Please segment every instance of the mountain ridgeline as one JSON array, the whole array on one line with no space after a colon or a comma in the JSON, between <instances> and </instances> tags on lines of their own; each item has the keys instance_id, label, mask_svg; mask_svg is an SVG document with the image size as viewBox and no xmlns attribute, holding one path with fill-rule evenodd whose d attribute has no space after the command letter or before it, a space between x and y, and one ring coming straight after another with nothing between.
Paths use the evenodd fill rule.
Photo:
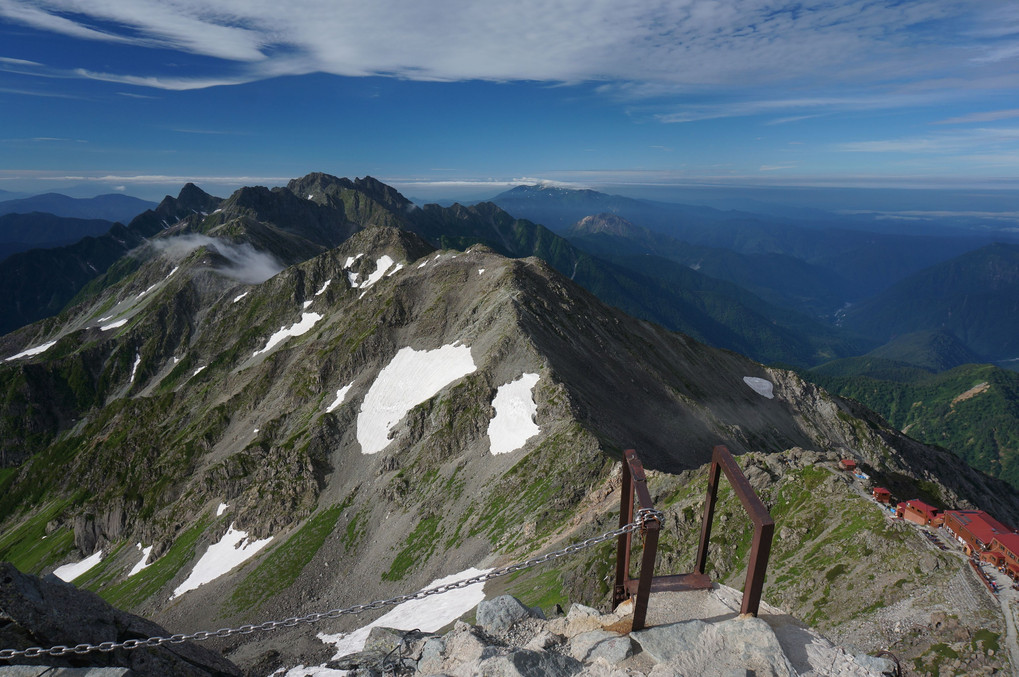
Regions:
<instances>
[{"instance_id":1,"label":"mountain ridgeline","mask_svg":"<svg viewBox=\"0 0 1019 677\"><path fill-rule=\"evenodd\" d=\"M983 507L1005 521L1019 522L1019 494L946 451L911 440L856 402L835 397L798 376L627 315L578 285L583 276L621 290L645 280L584 253L544 228L511 217L493 205L415 208L391 188L369 177L352 181L315 173L277 189L246 188L221 201L191 187L130 224L150 232L144 244L93 279L61 313L0 338L0 558L36 574L91 556L95 564L76 573L75 584L170 628L218 627L335 608L407 592L459 571L495 566L611 528L617 463L623 449L634 447L650 470L696 473L717 443L753 456L771 508L798 520L777 550L776 562L799 563L797 540L832 536L810 529L817 516L799 512L801 474L814 499L832 486L849 515L861 512L848 490L815 465L853 456L898 492L918 491L943 505ZM524 598L606 604L609 545L571 564L502 583ZM309 662L327 650L314 633L348 631L366 621L349 618L223 645L232 661L265 672ZM844 550L818 540L827 567L878 567L881 550ZM692 484L661 498L671 525L692 525ZM831 601L776 582L775 593L800 600L797 614L837 613ZM235 543L236 566L209 574L208 546ZM889 574L872 585L860 575L856 597L906 594ZM718 575L737 574L742 535L724 541ZM845 618L869 617L874 608L843 603ZM796 467L796 478L782 478L784 462ZM865 529L884 533L883 517Z\"/></svg>"}]
</instances>

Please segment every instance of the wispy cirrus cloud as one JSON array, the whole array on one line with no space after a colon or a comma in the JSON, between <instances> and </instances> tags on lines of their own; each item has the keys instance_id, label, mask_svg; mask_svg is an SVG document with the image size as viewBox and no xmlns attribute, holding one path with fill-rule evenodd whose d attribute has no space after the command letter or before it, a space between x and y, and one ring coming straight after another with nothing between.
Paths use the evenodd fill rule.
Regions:
<instances>
[{"instance_id":1,"label":"wispy cirrus cloud","mask_svg":"<svg viewBox=\"0 0 1019 677\"><path fill-rule=\"evenodd\" d=\"M1019 146L1019 128L976 128L923 136L850 142L839 144L836 148L841 151L874 153L951 154L963 153L970 154L978 152L982 149L1002 151L1011 146Z\"/></svg>"},{"instance_id":2,"label":"wispy cirrus cloud","mask_svg":"<svg viewBox=\"0 0 1019 677\"><path fill-rule=\"evenodd\" d=\"M801 86L863 79L875 83L936 72L974 58L1005 60L1011 35L987 36L1000 9L1010 7L1004 0L986 0L978 7L962 0L929 0L913 3L861 0L774 3L770 0L722 3L711 0L655 0L621 3L616 0L519 0L515 3L450 0L440 6L396 0L297 0L285 3L262 0L224 0L214 3L187 0L0 0L0 18L76 38L179 51L223 61L206 75L190 79L149 72L112 73L83 64L78 75L154 88L185 89L235 84L278 75L320 72L349 76L381 75L414 80L470 80L610 83L620 93L638 97L658 91L697 90L787 82ZM969 35L957 31L951 41L929 39L949 23L969 26Z\"/></svg>"},{"instance_id":3,"label":"wispy cirrus cloud","mask_svg":"<svg viewBox=\"0 0 1019 677\"><path fill-rule=\"evenodd\" d=\"M989 111L969 114L946 119L936 122L936 124L962 124L978 122L989 122L1019 117L1019 109L1007 109L1005 110Z\"/></svg>"}]
</instances>

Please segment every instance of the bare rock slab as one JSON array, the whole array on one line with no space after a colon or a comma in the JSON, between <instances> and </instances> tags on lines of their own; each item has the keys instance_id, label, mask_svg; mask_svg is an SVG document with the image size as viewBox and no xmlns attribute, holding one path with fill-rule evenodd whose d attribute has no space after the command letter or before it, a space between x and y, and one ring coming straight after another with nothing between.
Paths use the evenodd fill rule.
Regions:
<instances>
[{"instance_id":1,"label":"bare rock slab","mask_svg":"<svg viewBox=\"0 0 1019 677\"><path fill-rule=\"evenodd\" d=\"M633 655L632 641L629 637L605 630L595 630L575 636L570 642L570 655L580 661L587 663L595 662L600 659L610 665L615 665L625 660Z\"/></svg>"},{"instance_id":2,"label":"bare rock slab","mask_svg":"<svg viewBox=\"0 0 1019 677\"><path fill-rule=\"evenodd\" d=\"M640 644L641 648L659 664L664 664L681 674L746 674L749 670L759 677L796 677L797 673L785 655L775 634L765 621L754 617L741 617L719 623L709 624L699 620L694 620L651 628L632 633L632 638Z\"/></svg>"}]
</instances>

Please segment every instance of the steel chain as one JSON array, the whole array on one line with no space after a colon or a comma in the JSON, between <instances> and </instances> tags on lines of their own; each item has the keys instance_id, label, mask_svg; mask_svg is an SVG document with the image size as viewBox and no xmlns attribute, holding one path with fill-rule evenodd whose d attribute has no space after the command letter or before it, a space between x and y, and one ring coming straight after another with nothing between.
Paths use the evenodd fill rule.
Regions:
<instances>
[{"instance_id":1,"label":"steel chain","mask_svg":"<svg viewBox=\"0 0 1019 677\"><path fill-rule=\"evenodd\" d=\"M189 634L178 633L168 637L152 637L145 639L131 639L120 642L107 641L96 645L82 643L72 647L60 645L49 648L34 647L22 650L10 649L0 650L0 660L8 660L19 657L34 658L45 656L62 656L70 654L84 654L96 651L111 652L117 649L128 650L145 647L156 647L165 644L178 644L188 641L202 641L213 637L222 638L259 631L268 631L352 615L429 597L504 576L576 553L629 532L642 530L650 520L662 524L663 513L657 510L640 508L634 521L619 528L520 563L504 566L480 575L412 593L345 608L308 614L279 621L268 621L255 625L244 625L238 628L224 628L214 631L200 631Z\"/></svg>"}]
</instances>

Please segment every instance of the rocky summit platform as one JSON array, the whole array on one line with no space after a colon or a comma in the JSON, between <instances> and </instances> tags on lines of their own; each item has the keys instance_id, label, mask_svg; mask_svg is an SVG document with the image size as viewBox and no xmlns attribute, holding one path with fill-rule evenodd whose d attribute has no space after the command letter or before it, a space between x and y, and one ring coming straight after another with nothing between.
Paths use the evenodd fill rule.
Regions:
<instances>
[{"instance_id":1,"label":"rocky summit platform","mask_svg":"<svg viewBox=\"0 0 1019 677\"><path fill-rule=\"evenodd\" d=\"M474 626L458 621L447 634L427 636L417 633L374 628L364 651L337 659L317 669L349 670L352 675L375 674L379 670L402 674L523 676L542 675L617 677L698 675L703 676L776 676L875 677L896 675L897 667L892 660L847 652L777 608L763 604L759 616L739 616L741 592L717 584L710 590L651 595L646 628L632 633L629 603L606 615L584 605L573 605L567 614L548 619L538 610L528 608L509 595L480 603ZM290 671L287 677L298 677L304 673Z\"/></svg>"}]
</instances>

